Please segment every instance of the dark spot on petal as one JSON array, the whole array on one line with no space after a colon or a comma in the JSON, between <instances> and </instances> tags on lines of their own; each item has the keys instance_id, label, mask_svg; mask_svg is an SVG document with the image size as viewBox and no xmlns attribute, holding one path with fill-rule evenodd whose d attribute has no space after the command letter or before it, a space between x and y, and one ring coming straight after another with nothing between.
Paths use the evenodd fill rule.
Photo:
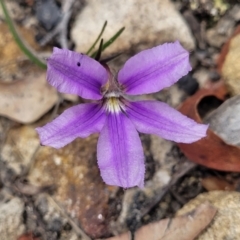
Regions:
<instances>
[{"instance_id":1,"label":"dark spot on petal","mask_svg":"<svg viewBox=\"0 0 240 240\"><path fill-rule=\"evenodd\" d=\"M77 66L80 67L81 66L80 62L77 62Z\"/></svg>"}]
</instances>

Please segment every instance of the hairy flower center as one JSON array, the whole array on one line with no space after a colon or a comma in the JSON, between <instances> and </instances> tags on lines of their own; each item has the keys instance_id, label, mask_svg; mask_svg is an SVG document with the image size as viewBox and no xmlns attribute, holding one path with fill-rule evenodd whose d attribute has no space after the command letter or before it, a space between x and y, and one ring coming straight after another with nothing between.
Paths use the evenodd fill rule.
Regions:
<instances>
[{"instance_id":1,"label":"hairy flower center","mask_svg":"<svg viewBox=\"0 0 240 240\"><path fill-rule=\"evenodd\" d=\"M120 98L118 97L114 97L110 96L112 97L107 97L105 100L105 102L106 110L111 113L119 113L120 111L124 111L124 104L122 103Z\"/></svg>"}]
</instances>

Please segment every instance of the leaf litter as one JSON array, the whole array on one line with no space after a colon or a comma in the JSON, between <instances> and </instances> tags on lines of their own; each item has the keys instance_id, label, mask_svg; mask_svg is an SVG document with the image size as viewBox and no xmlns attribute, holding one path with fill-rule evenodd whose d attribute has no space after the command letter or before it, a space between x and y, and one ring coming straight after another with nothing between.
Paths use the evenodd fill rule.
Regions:
<instances>
[{"instance_id":1,"label":"leaf litter","mask_svg":"<svg viewBox=\"0 0 240 240\"><path fill-rule=\"evenodd\" d=\"M134 240L144 240L148 239L155 240L171 240L175 239L182 240L192 240L196 238L211 222L217 212L217 208L206 202L207 203L202 204L192 211L184 215L173 218L160 220L159 222L151 223L137 230L134 234ZM119 236L111 238L105 240L129 240L130 232Z\"/></svg>"}]
</instances>

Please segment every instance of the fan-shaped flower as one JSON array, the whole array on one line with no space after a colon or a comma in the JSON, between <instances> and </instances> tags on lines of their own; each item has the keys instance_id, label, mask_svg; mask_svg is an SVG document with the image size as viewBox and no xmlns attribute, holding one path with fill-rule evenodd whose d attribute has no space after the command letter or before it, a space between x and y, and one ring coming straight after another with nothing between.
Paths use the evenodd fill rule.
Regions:
<instances>
[{"instance_id":1,"label":"fan-shaped flower","mask_svg":"<svg viewBox=\"0 0 240 240\"><path fill-rule=\"evenodd\" d=\"M207 125L199 124L183 115L163 102L155 101L129 101L129 95L136 95L153 93L170 86L192 69L189 63L189 54L178 42L161 45L141 52L128 60L115 77L108 68L88 56L71 51L54 48L53 54L48 60L47 81L60 92L76 94L84 98L94 100L92 103L79 104L66 110L58 117L50 123L36 129L40 137L41 143L55 148L61 148L78 137L84 138L93 133L100 132L97 148L97 158L102 178L107 184L120 186L126 188L134 186L142 187L144 183L144 155L138 132L157 135L163 138L177 142L190 143L198 140L206 135Z\"/></svg>"}]
</instances>

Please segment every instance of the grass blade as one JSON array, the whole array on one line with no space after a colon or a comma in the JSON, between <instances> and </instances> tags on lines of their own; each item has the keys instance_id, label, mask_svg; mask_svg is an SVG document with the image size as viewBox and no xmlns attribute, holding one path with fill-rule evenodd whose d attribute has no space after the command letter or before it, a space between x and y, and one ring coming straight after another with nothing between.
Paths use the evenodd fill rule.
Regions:
<instances>
[{"instance_id":1,"label":"grass blade","mask_svg":"<svg viewBox=\"0 0 240 240\"><path fill-rule=\"evenodd\" d=\"M123 31L124 31L125 27L122 28L112 37L105 43L104 43L102 47L102 51L103 51L109 46L120 36ZM91 56L92 58L96 58L95 57L97 53L97 51L95 51Z\"/></svg>"},{"instance_id":2,"label":"grass blade","mask_svg":"<svg viewBox=\"0 0 240 240\"><path fill-rule=\"evenodd\" d=\"M105 21L100 33L97 38L93 44L86 53L86 55L89 55L94 48L97 43L101 37L107 25L107 21Z\"/></svg>"}]
</instances>

